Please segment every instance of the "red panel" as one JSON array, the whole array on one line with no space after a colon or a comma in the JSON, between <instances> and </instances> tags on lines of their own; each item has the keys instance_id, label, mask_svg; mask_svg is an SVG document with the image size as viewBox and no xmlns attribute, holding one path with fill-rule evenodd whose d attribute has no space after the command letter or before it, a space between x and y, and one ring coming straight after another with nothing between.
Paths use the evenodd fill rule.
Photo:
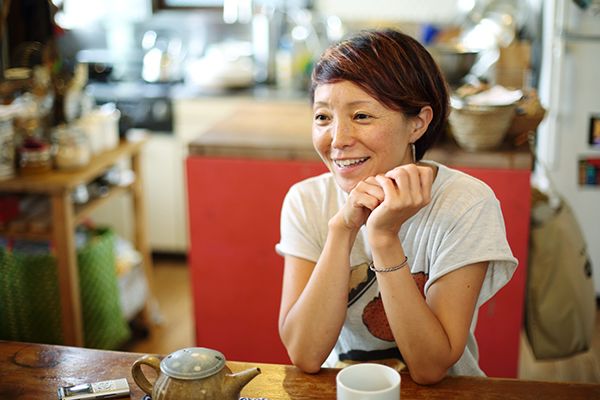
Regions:
<instances>
[{"instance_id":1,"label":"red panel","mask_svg":"<svg viewBox=\"0 0 600 400\"><path fill-rule=\"evenodd\" d=\"M279 239L279 222L281 203L286 192L293 183L325 171L325 167L319 161L280 161L189 157L187 161L187 169L190 228L190 260L197 345L218 349L231 360L290 363L278 336L277 321L281 288L283 259L275 253L274 248ZM519 338L522 319L529 234L529 171L507 170L461 169L466 172L487 182L500 200L505 218L509 243L520 264L511 282L481 308L476 333L480 349L480 364L489 376L517 377Z\"/></svg>"},{"instance_id":2,"label":"red panel","mask_svg":"<svg viewBox=\"0 0 600 400\"><path fill-rule=\"evenodd\" d=\"M516 378L518 373L519 339L522 324L528 254L528 249L530 214L530 174L528 170L470 169L460 168L465 172L484 181L493 189L501 204L506 226L508 241L514 255L519 261L519 265L511 281L495 296L480 308L476 335L480 352L480 366L489 376Z\"/></svg>"},{"instance_id":3,"label":"red panel","mask_svg":"<svg viewBox=\"0 0 600 400\"><path fill-rule=\"evenodd\" d=\"M187 166L190 230L190 260L197 345L217 349L223 352L228 359L281 363L290 363L287 354L278 336L277 321L282 278L283 258L276 254L274 248L279 239L279 224L281 204L285 195L292 184L305 178L324 172L325 168L321 162L218 159L192 157L187 159Z\"/></svg>"}]
</instances>

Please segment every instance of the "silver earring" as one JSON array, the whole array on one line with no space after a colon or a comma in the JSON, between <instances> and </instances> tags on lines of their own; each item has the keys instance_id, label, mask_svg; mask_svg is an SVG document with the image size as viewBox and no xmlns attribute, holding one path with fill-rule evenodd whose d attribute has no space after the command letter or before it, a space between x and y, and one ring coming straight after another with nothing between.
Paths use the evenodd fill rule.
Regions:
<instances>
[{"instance_id":1,"label":"silver earring","mask_svg":"<svg viewBox=\"0 0 600 400\"><path fill-rule=\"evenodd\" d=\"M414 143L410 143L412 155L412 163L416 163L416 147Z\"/></svg>"}]
</instances>

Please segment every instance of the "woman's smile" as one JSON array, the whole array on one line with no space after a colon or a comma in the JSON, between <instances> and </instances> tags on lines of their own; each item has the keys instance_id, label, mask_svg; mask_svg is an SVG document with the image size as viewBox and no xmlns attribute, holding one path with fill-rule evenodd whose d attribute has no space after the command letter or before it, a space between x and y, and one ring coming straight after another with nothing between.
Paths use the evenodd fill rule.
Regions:
<instances>
[{"instance_id":1,"label":"woman's smile","mask_svg":"<svg viewBox=\"0 0 600 400\"><path fill-rule=\"evenodd\" d=\"M360 158L352 158L338 159L334 159L333 161L338 168L343 169L348 169L359 166L360 165L366 162L369 158L370 157L362 157Z\"/></svg>"}]
</instances>

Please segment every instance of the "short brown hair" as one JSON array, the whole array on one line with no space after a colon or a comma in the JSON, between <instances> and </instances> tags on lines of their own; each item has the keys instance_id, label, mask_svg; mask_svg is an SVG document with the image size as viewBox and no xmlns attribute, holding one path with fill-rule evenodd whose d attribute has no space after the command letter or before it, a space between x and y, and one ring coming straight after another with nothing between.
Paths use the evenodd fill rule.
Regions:
<instances>
[{"instance_id":1,"label":"short brown hair","mask_svg":"<svg viewBox=\"0 0 600 400\"><path fill-rule=\"evenodd\" d=\"M417 160L421 159L424 154L445 131L449 107L448 86L439 68L427 50L415 39L401 32L391 29L383 30L364 30L328 48L320 58L313 69L310 93L311 102L314 102L314 93L317 86L345 80L353 82L390 109L399 111L408 116L416 116L423 107L429 105L433 111L433 118L426 132L415 143Z\"/></svg>"}]
</instances>

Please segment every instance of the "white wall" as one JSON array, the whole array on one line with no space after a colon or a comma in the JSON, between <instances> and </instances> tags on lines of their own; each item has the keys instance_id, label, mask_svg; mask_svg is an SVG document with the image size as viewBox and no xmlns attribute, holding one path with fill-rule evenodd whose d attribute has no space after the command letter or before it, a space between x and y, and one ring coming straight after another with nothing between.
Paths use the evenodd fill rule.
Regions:
<instances>
[{"instance_id":1,"label":"white wall","mask_svg":"<svg viewBox=\"0 0 600 400\"><path fill-rule=\"evenodd\" d=\"M401 21L447 23L451 22L460 10L468 6L474 1L464 0L368 0L346 0L342 1L336 0L317 0L316 5L319 10L327 14L334 14L345 20L394 20Z\"/></svg>"}]
</instances>

